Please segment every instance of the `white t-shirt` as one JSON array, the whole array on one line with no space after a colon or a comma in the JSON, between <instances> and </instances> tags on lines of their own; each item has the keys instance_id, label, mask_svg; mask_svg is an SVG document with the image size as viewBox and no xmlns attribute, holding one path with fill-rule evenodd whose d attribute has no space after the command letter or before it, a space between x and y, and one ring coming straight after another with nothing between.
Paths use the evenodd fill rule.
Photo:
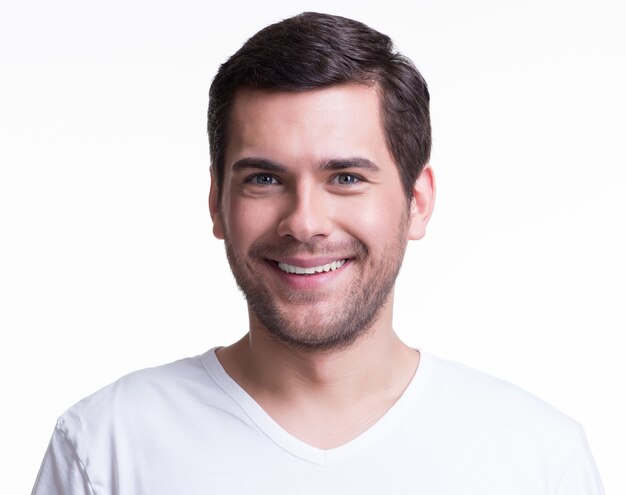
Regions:
<instances>
[{"instance_id":1,"label":"white t-shirt","mask_svg":"<svg viewBox=\"0 0 626 495\"><path fill-rule=\"evenodd\" d=\"M418 371L403 395L377 423L353 440L337 448L322 450L308 445L287 433L240 387L225 373L213 349L203 355L132 373L76 404L59 419L33 490L34 495L85 495L321 494L532 495L596 495L604 492L581 426L538 399L509 384L460 365L422 352Z\"/></svg>"}]
</instances>

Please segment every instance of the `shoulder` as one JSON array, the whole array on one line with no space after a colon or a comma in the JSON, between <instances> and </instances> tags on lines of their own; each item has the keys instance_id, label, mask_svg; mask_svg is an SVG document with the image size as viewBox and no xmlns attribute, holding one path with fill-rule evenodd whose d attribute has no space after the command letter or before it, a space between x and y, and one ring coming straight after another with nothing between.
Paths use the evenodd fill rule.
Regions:
<instances>
[{"instance_id":1,"label":"shoulder","mask_svg":"<svg viewBox=\"0 0 626 495\"><path fill-rule=\"evenodd\" d=\"M199 357L184 359L156 367L135 371L124 376L81 400L66 411L59 420L61 424L69 421L76 416L95 416L109 413L114 414L117 407L123 407L126 411L135 407L142 407L146 403L154 400L163 393L168 394L174 392L178 383L195 376L197 381L201 368Z\"/></svg>"},{"instance_id":2,"label":"shoulder","mask_svg":"<svg viewBox=\"0 0 626 495\"><path fill-rule=\"evenodd\" d=\"M501 439L510 438L525 444L541 445L548 443L558 443L562 448L574 442L582 430L579 423L561 411L534 395L508 382L459 363L428 355L427 360L431 369L428 391L428 395L432 400L434 409L445 417L452 417L460 424L466 427L470 426L481 432L488 431Z\"/></svg>"},{"instance_id":3,"label":"shoulder","mask_svg":"<svg viewBox=\"0 0 626 495\"><path fill-rule=\"evenodd\" d=\"M197 452L208 445L224 441L224 425L243 424L242 416L235 403L212 376L209 370L209 362L216 359L214 350L200 356L183 359L169 364L130 373L80 401L65 412L58 420L42 469L41 492L52 493L49 488L54 483L61 487L53 493L76 493L65 488L70 481L73 486L82 483L86 486L84 493L93 493L86 489L91 485L99 487L98 493L118 493L117 486L132 486L135 492L138 481L144 477L153 478L155 470L166 469L182 470L191 456L182 454Z\"/></svg>"},{"instance_id":4,"label":"shoulder","mask_svg":"<svg viewBox=\"0 0 626 495\"><path fill-rule=\"evenodd\" d=\"M421 421L428 426L420 437L421 441L437 446L438 451L443 453L445 462L452 463L451 459L461 460L459 465L465 466L469 459L473 465L483 467L477 473L494 483L500 483L504 486L531 487L525 493L558 493L574 493L583 493L579 487L587 487L584 493L602 493L601 483L581 425L566 414L532 394L508 382L461 364L426 354L423 360L424 372ZM486 473L485 469L497 468Z\"/></svg>"},{"instance_id":5,"label":"shoulder","mask_svg":"<svg viewBox=\"0 0 626 495\"><path fill-rule=\"evenodd\" d=\"M204 355L182 359L165 365L136 371L124 376L80 401L67 410L57 421L57 426L73 444L78 445L86 441L95 441L99 438L105 439L116 434L139 432L148 428L160 428L164 418L179 416L186 410L201 406L220 407L228 402L205 368L205 360L210 351Z\"/></svg>"}]
</instances>

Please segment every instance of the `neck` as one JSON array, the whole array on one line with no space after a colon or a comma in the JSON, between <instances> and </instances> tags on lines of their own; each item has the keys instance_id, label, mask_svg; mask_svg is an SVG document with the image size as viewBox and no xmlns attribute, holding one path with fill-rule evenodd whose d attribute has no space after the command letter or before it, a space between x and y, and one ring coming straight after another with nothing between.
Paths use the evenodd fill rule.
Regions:
<instances>
[{"instance_id":1,"label":"neck","mask_svg":"<svg viewBox=\"0 0 626 495\"><path fill-rule=\"evenodd\" d=\"M393 331L391 323L391 311L384 308L372 327L348 347L321 351L297 348L279 341L252 315L249 333L238 342L218 352L218 356L227 372L258 402L297 402L312 401L338 407L366 397L399 397L416 370L419 354L406 346Z\"/></svg>"},{"instance_id":2,"label":"neck","mask_svg":"<svg viewBox=\"0 0 626 495\"><path fill-rule=\"evenodd\" d=\"M317 351L294 348L279 341L252 316L249 333L237 343L218 351L218 357L227 373L280 425L292 435L310 445L324 449L340 446L364 432L380 419L396 402L410 382L419 363L419 354L402 343L392 328L390 306L383 309L376 322L349 347L333 350Z\"/></svg>"}]
</instances>

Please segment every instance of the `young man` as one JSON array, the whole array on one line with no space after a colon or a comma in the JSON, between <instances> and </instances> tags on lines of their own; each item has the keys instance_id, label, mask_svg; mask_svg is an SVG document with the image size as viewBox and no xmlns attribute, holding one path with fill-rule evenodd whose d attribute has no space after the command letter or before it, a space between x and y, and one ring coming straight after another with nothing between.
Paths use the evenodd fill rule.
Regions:
<instances>
[{"instance_id":1,"label":"young man","mask_svg":"<svg viewBox=\"0 0 626 495\"><path fill-rule=\"evenodd\" d=\"M306 13L261 30L219 69L210 91L209 126L213 178L209 200L214 234L225 242L228 261L249 307L249 331L238 343L168 365L131 374L77 404L60 418L34 489L35 494L110 494L303 493L552 494L601 494L602 487L581 427L544 403L510 385L405 346L392 329L393 288L408 240L422 238L433 208L435 187L428 161L431 146L427 85L409 60L394 52L389 38L357 22L339 17Z\"/></svg>"}]
</instances>

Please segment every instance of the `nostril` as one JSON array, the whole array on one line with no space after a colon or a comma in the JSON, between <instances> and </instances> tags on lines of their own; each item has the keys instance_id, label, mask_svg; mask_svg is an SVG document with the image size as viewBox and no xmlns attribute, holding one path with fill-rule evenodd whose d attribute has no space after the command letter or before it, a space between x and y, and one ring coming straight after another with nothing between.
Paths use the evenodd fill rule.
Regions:
<instances>
[{"instance_id":1,"label":"nostril","mask_svg":"<svg viewBox=\"0 0 626 495\"><path fill-rule=\"evenodd\" d=\"M290 236L301 242L306 242L317 236L328 236L332 231L332 221L326 212L326 210L322 205L304 204L300 201L296 207L285 215L279 223L278 228L279 235L284 236Z\"/></svg>"}]
</instances>

